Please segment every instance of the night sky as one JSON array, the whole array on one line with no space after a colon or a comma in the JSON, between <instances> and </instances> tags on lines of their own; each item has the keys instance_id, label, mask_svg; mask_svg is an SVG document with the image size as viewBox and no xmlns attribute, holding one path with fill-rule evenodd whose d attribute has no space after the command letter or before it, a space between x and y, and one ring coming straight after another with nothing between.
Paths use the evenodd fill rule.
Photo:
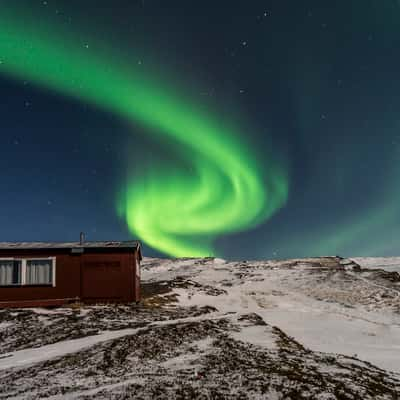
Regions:
<instances>
[{"instance_id":1,"label":"night sky","mask_svg":"<svg viewBox=\"0 0 400 400\"><path fill-rule=\"evenodd\" d=\"M357 256L381 256L400 255L400 191L397 180L400 158L400 1L391 0L217 1L151 0L0 0L0 115L1 119L0 176L2 191L0 198L0 241L76 241L83 230L89 240L143 240L145 256L219 256L227 258L280 258L325 255Z\"/></svg>"}]
</instances>

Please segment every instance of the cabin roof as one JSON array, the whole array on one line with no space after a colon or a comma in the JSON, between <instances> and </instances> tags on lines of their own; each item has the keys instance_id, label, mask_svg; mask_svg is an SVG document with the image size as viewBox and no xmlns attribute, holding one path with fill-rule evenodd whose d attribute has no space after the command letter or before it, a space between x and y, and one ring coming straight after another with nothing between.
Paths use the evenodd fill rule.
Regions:
<instances>
[{"instance_id":1,"label":"cabin roof","mask_svg":"<svg viewBox=\"0 0 400 400\"><path fill-rule=\"evenodd\" d=\"M0 242L0 250L25 250L48 249L73 249L77 248L88 249L114 249L121 248L125 249L129 248L133 248L135 249L140 248L140 241L84 241L83 243L77 242Z\"/></svg>"}]
</instances>

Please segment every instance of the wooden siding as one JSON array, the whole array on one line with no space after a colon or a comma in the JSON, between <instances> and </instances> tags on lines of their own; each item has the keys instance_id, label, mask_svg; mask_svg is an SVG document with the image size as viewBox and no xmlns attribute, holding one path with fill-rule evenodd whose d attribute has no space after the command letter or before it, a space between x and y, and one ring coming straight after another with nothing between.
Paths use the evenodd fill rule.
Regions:
<instances>
[{"instance_id":1,"label":"wooden siding","mask_svg":"<svg viewBox=\"0 0 400 400\"><path fill-rule=\"evenodd\" d=\"M39 258L56 257L56 286L32 286L0 287L0 307L56 305L76 301L81 301L90 303L101 302L131 302L140 300L139 285L135 278L137 265L138 251L134 249L130 251L121 251L115 250L107 252L94 252L86 251L81 254L71 254L71 250L13 251L0 250L0 258Z\"/></svg>"}]
</instances>

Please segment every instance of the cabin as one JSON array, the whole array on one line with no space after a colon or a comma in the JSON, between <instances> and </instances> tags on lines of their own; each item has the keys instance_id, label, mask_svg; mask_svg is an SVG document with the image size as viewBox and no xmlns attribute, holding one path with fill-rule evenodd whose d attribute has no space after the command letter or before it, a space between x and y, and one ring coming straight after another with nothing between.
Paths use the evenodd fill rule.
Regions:
<instances>
[{"instance_id":1,"label":"cabin","mask_svg":"<svg viewBox=\"0 0 400 400\"><path fill-rule=\"evenodd\" d=\"M101 241L86 241L81 233L81 240L77 242L0 242L0 308L9 307L40 307L57 306L74 302L93 303L122 303L138 302L140 298L140 263L142 259L140 242L136 241Z\"/></svg>"}]
</instances>

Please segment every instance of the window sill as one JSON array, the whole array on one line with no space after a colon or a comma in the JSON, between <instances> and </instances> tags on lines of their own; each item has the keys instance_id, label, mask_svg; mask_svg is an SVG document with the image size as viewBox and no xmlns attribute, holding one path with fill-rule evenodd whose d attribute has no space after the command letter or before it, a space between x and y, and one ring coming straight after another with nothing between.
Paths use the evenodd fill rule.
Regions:
<instances>
[{"instance_id":1,"label":"window sill","mask_svg":"<svg viewBox=\"0 0 400 400\"><path fill-rule=\"evenodd\" d=\"M15 288L22 287L22 285L18 284L12 284L10 285L0 285L0 288Z\"/></svg>"},{"instance_id":2,"label":"window sill","mask_svg":"<svg viewBox=\"0 0 400 400\"><path fill-rule=\"evenodd\" d=\"M0 285L0 288L16 288L33 287L56 287L51 284L23 284L25 285L18 284L15 284L11 285Z\"/></svg>"},{"instance_id":3,"label":"window sill","mask_svg":"<svg viewBox=\"0 0 400 400\"><path fill-rule=\"evenodd\" d=\"M53 287L53 284L49 283L45 283L47 284L29 284L21 285L21 287Z\"/></svg>"}]
</instances>

